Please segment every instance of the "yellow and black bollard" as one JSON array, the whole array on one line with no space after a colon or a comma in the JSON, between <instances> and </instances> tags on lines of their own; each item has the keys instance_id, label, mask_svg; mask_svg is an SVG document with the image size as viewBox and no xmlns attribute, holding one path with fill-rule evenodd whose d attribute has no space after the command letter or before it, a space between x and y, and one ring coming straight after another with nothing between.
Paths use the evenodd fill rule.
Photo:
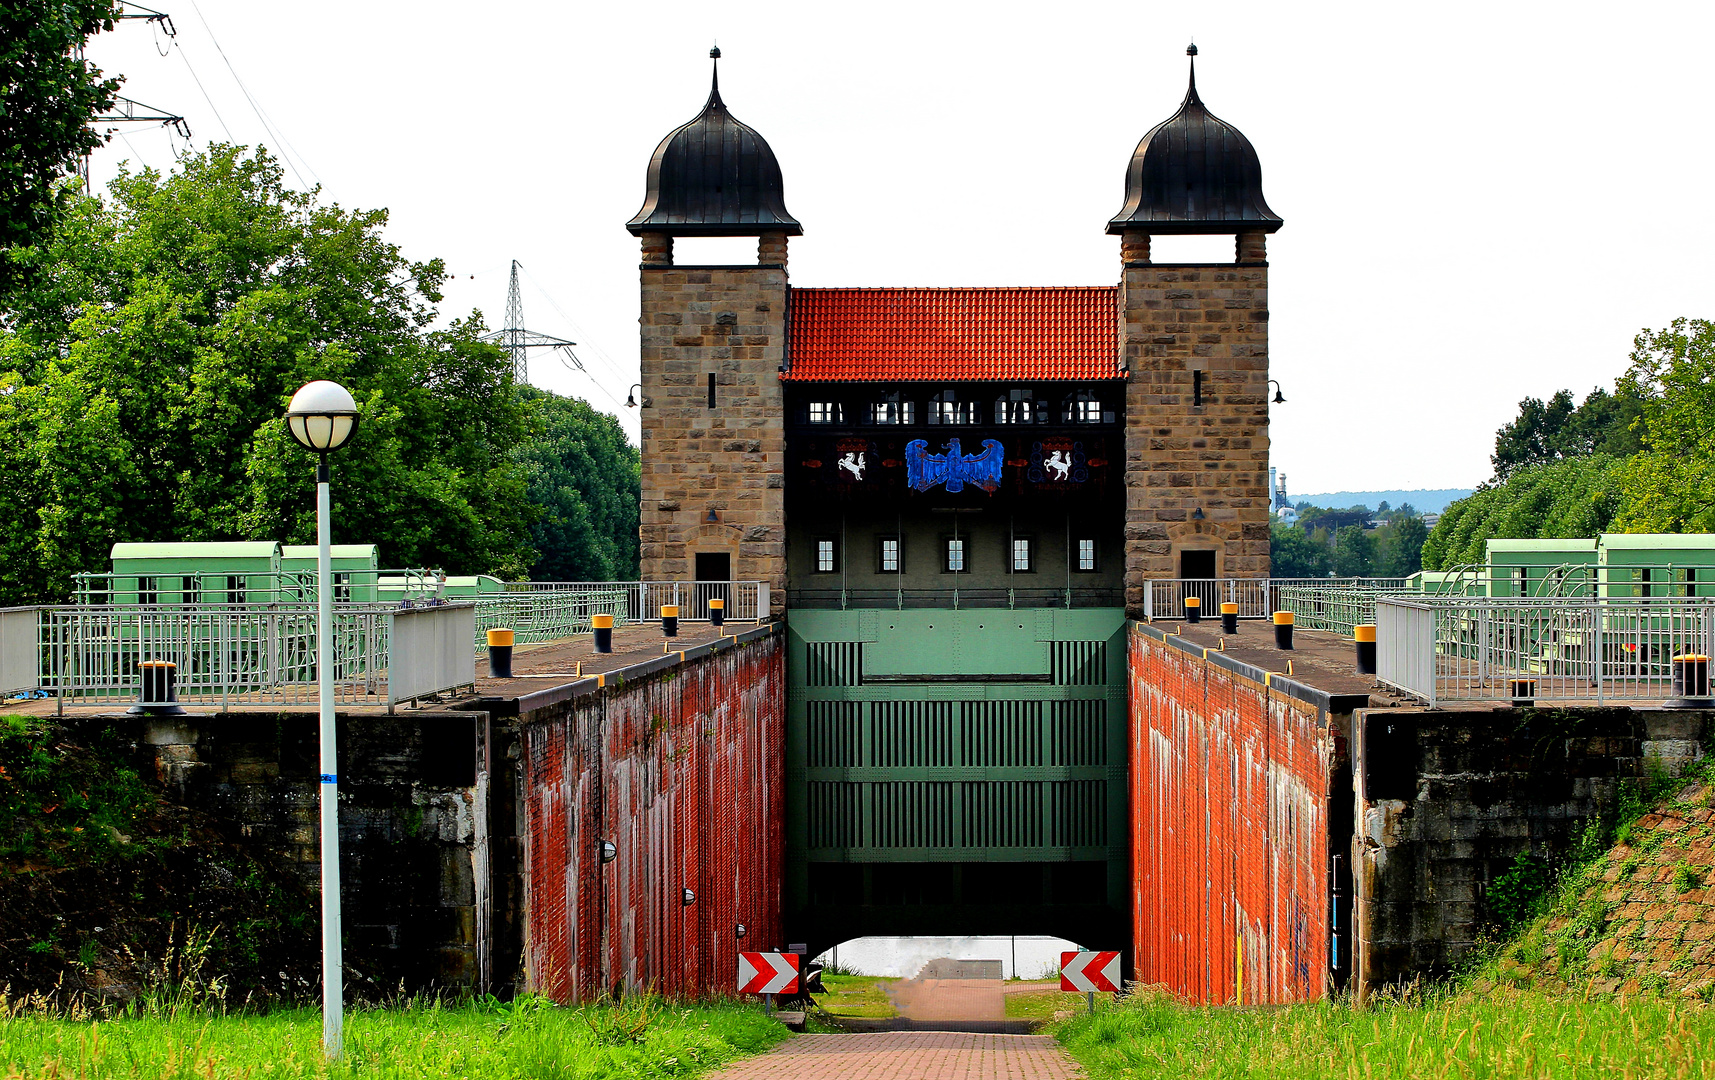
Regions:
<instances>
[{"instance_id":1,"label":"yellow and black bollard","mask_svg":"<svg viewBox=\"0 0 1715 1080\"><path fill-rule=\"evenodd\" d=\"M724 625L724 599L716 597L708 601L710 625L717 628Z\"/></svg>"},{"instance_id":2,"label":"yellow and black bollard","mask_svg":"<svg viewBox=\"0 0 1715 1080\"><path fill-rule=\"evenodd\" d=\"M1294 613L1290 611L1275 611L1273 615L1274 632L1276 648L1284 650L1293 650Z\"/></svg>"},{"instance_id":3,"label":"yellow and black bollard","mask_svg":"<svg viewBox=\"0 0 1715 1080\"><path fill-rule=\"evenodd\" d=\"M1537 693L1537 680L1528 678L1512 678L1510 682L1511 704L1516 707L1523 707L1534 706Z\"/></svg>"},{"instance_id":4,"label":"yellow and black bollard","mask_svg":"<svg viewBox=\"0 0 1715 1080\"><path fill-rule=\"evenodd\" d=\"M1238 604L1233 602L1222 602L1220 608L1223 634L1234 635L1238 632Z\"/></svg>"},{"instance_id":5,"label":"yellow and black bollard","mask_svg":"<svg viewBox=\"0 0 1715 1080\"><path fill-rule=\"evenodd\" d=\"M1710 697L1709 656L1701 654L1687 654L1673 657L1671 663L1673 697L1665 703L1668 708L1709 708L1712 703Z\"/></svg>"},{"instance_id":6,"label":"yellow and black bollard","mask_svg":"<svg viewBox=\"0 0 1715 1080\"><path fill-rule=\"evenodd\" d=\"M512 678L512 663L515 633L511 628L497 628L486 631L488 650L489 675L495 678Z\"/></svg>"},{"instance_id":7,"label":"yellow and black bollard","mask_svg":"<svg viewBox=\"0 0 1715 1080\"><path fill-rule=\"evenodd\" d=\"M676 637L678 633L678 627L679 609L677 605L663 605L660 610L663 633L667 637Z\"/></svg>"},{"instance_id":8,"label":"yellow and black bollard","mask_svg":"<svg viewBox=\"0 0 1715 1080\"><path fill-rule=\"evenodd\" d=\"M1376 627L1372 624L1361 624L1354 627L1354 636L1357 673L1373 675L1377 673L1377 660Z\"/></svg>"},{"instance_id":9,"label":"yellow and black bollard","mask_svg":"<svg viewBox=\"0 0 1715 1080\"><path fill-rule=\"evenodd\" d=\"M184 713L184 709L177 703L176 690L176 664L170 661L156 660L145 660L138 665L141 682L139 701L128 711L133 714L175 715Z\"/></svg>"},{"instance_id":10,"label":"yellow and black bollard","mask_svg":"<svg viewBox=\"0 0 1715 1080\"><path fill-rule=\"evenodd\" d=\"M594 652L599 653L613 653L613 632L614 616L610 614L593 614L591 620Z\"/></svg>"},{"instance_id":11,"label":"yellow and black bollard","mask_svg":"<svg viewBox=\"0 0 1715 1080\"><path fill-rule=\"evenodd\" d=\"M1200 623L1201 615L1201 601L1199 597L1190 596L1183 599L1185 620L1190 623Z\"/></svg>"}]
</instances>

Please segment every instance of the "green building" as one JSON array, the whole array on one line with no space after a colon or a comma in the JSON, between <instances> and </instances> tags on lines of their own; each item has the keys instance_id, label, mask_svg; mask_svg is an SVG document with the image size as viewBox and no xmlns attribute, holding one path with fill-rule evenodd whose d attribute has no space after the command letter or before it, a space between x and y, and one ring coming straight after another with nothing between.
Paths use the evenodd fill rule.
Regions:
<instances>
[{"instance_id":1,"label":"green building","mask_svg":"<svg viewBox=\"0 0 1715 1080\"><path fill-rule=\"evenodd\" d=\"M1547 539L1491 539L1486 542L1486 560L1488 564L1487 596L1494 597L1590 596L1591 570L1598 562L1597 541L1589 538L1551 538Z\"/></svg>"},{"instance_id":2,"label":"green building","mask_svg":"<svg viewBox=\"0 0 1715 1080\"><path fill-rule=\"evenodd\" d=\"M1608 534L1600 536L1598 558L1604 595L1616 598L1632 597L1715 596L1715 534L1703 533L1673 534Z\"/></svg>"},{"instance_id":3,"label":"green building","mask_svg":"<svg viewBox=\"0 0 1715 1080\"><path fill-rule=\"evenodd\" d=\"M330 551L336 602L371 602L378 599L378 546L373 544L331 545ZM282 592L291 591L293 599L315 600L314 578L318 565L318 547L314 545L288 545L281 548L281 568L285 576Z\"/></svg>"},{"instance_id":4,"label":"green building","mask_svg":"<svg viewBox=\"0 0 1715 1080\"><path fill-rule=\"evenodd\" d=\"M274 602L278 597L281 566L281 545L272 541L215 542L117 543L111 550L112 576L92 575L79 579L80 601L94 603L155 605L166 604L249 604Z\"/></svg>"}]
</instances>

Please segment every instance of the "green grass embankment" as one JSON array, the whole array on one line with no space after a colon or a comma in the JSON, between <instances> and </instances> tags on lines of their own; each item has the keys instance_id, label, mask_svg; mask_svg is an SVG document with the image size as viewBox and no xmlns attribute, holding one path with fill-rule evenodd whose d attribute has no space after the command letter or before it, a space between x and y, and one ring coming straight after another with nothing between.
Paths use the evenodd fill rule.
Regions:
<instances>
[{"instance_id":1,"label":"green grass embankment","mask_svg":"<svg viewBox=\"0 0 1715 1080\"><path fill-rule=\"evenodd\" d=\"M321 1051L321 1015L316 1010L282 1010L263 1015L210 1015L198 1009L169 1009L94 1023L34 1014L0 1019L0 1076L13 1080L77 1077L86 1080L146 1077L152 1080L289 1080L358 1077L380 1080L556 1078L598 1080L614 1077L688 1077L774 1045L789 1033L754 1004L668 1005L656 999L634 999L618 1006L559 1008L528 997L512 1004L424 1005L348 1013L344 1060L330 1067Z\"/></svg>"},{"instance_id":2,"label":"green grass embankment","mask_svg":"<svg viewBox=\"0 0 1715 1080\"><path fill-rule=\"evenodd\" d=\"M832 1018L875 1019L893 1018L897 1010L883 988L884 984L899 981L895 978L853 975L824 975L821 980L828 993L816 998L817 1005Z\"/></svg>"}]
</instances>

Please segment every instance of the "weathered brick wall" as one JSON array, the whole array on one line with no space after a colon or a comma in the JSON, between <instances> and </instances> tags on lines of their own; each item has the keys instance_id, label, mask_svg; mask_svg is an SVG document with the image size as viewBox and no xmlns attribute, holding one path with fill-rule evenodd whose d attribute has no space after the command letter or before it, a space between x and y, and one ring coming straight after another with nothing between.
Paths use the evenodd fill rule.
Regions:
<instances>
[{"instance_id":1,"label":"weathered brick wall","mask_svg":"<svg viewBox=\"0 0 1715 1080\"><path fill-rule=\"evenodd\" d=\"M1238 247L1245 260L1230 266L1155 265L1148 262L1148 237L1126 234L1120 304L1122 351L1130 375L1127 387L1127 501L1126 534L1127 605L1133 618L1140 617L1145 580L1179 575L1179 551L1211 548L1217 551L1217 576L1265 576L1269 573L1268 410L1268 267L1263 258L1261 234L1244 234ZM1203 405L1194 404L1199 371Z\"/></svg>"},{"instance_id":2,"label":"weathered brick wall","mask_svg":"<svg viewBox=\"0 0 1715 1080\"><path fill-rule=\"evenodd\" d=\"M763 237L758 245L763 264L755 267L677 267L671 264L671 241L654 233L643 236L641 332L642 436L641 572L645 580L685 580L693 576L696 552L728 553L734 580L769 580L776 605L784 604L785 559L783 483L784 421L779 369L784 360L787 299L786 242L783 235ZM708 406L708 377L715 378L716 405Z\"/></svg>"},{"instance_id":3,"label":"weathered brick wall","mask_svg":"<svg viewBox=\"0 0 1715 1080\"><path fill-rule=\"evenodd\" d=\"M449 987L484 989L481 964L485 950L478 930L488 919L486 824L488 718L484 714L438 713L413 715L340 714L336 718L339 754L341 883L348 983L355 993L391 993L402 983L413 992ZM211 813L230 827L232 840L290 866L313 892L320 888L319 717L312 712L192 714L173 718L103 717L93 721L134 731L139 754L176 800Z\"/></svg>"},{"instance_id":4,"label":"weathered brick wall","mask_svg":"<svg viewBox=\"0 0 1715 1080\"><path fill-rule=\"evenodd\" d=\"M783 634L758 641L727 648L521 718L524 857L526 987L564 1002L650 989L677 997L732 993L738 951L780 948L783 836L785 672ZM598 844L604 838L617 844L617 859L601 865ZM683 905L682 889L694 890L695 903ZM740 922L748 928L742 942L734 933Z\"/></svg>"},{"instance_id":5,"label":"weathered brick wall","mask_svg":"<svg viewBox=\"0 0 1715 1080\"><path fill-rule=\"evenodd\" d=\"M1472 949L1490 916L1485 897L1489 888L1523 851L1556 859L1587 821L1614 814L1622 782L1643 776L1652 757L1672 772L1699 752L1699 741L1708 727L1708 714L1691 711L1609 707L1566 709L1368 710L1354 724L1358 836L1355 840L1356 987L1361 995L1387 984L1444 973Z\"/></svg>"},{"instance_id":6,"label":"weathered brick wall","mask_svg":"<svg viewBox=\"0 0 1715 1080\"><path fill-rule=\"evenodd\" d=\"M1319 999L1330 991L1330 778L1343 763L1344 739L1310 690L1170 639L1134 623L1130 636L1130 757L1135 967L1139 981L1164 985L1177 996L1200 1003L1275 1004Z\"/></svg>"}]
</instances>

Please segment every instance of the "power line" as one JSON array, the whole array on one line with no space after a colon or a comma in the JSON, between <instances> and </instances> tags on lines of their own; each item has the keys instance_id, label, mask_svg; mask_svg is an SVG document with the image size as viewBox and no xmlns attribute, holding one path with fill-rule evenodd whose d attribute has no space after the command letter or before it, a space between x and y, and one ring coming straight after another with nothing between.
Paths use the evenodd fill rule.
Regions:
<instances>
[{"instance_id":1,"label":"power line","mask_svg":"<svg viewBox=\"0 0 1715 1080\"><path fill-rule=\"evenodd\" d=\"M268 122L221 46L197 3L192 0L192 6L204 26L223 61L252 109L253 113L271 138L275 138L282 149L282 156L302 187L306 189L310 187L291 160L294 154L303 160L301 155L297 155L283 135L278 134ZM305 167L310 168L306 159ZM283 152L291 149L291 154Z\"/></svg>"}]
</instances>

